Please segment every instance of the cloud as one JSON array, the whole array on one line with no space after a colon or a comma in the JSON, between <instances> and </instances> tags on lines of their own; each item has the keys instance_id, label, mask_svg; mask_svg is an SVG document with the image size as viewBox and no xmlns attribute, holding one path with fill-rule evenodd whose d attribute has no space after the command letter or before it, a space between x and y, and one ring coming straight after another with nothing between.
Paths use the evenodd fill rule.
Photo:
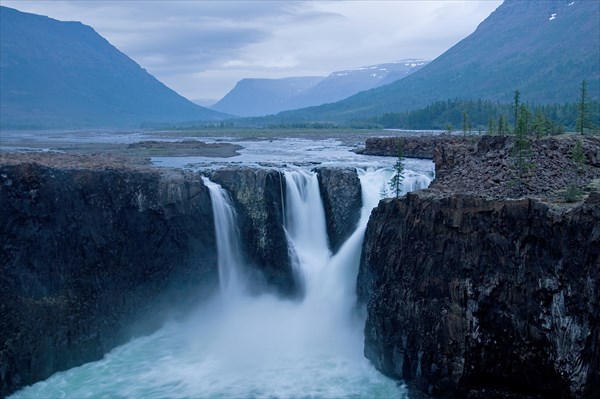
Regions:
<instances>
[{"instance_id":1,"label":"cloud","mask_svg":"<svg viewBox=\"0 0 600 399\"><path fill-rule=\"evenodd\" d=\"M100 34L166 84L189 98L220 98L243 77L261 77L272 78L307 75L326 75L336 70L408 58L434 58L471 32L501 1L219 1L105 1L2 1L3 5L63 20L78 20L93 27Z\"/></svg>"}]
</instances>

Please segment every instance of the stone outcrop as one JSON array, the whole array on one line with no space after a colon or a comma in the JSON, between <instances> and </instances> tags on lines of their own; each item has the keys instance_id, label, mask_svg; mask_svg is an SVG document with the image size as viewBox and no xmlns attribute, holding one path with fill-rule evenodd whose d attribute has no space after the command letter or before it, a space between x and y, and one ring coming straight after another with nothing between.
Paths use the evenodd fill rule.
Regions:
<instances>
[{"instance_id":1,"label":"stone outcrop","mask_svg":"<svg viewBox=\"0 0 600 399\"><path fill-rule=\"evenodd\" d=\"M47 166L31 163L5 162L0 167L0 339L0 398L19 388L48 377L55 372L101 358L105 353L135 336L149 333L160 327L165 320L191 307L216 288L218 279L213 217L209 193L198 175L184 172L128 169L124 167L113 168L105 161L82 165L81 158L58 155L51 159L66 158L62 166ZM71 158L80 160L70 165Z\"/></svg>"},{"instance_id":2,"label":"stone outcrop","mask_svg":"<svg viewBox=\"0 0 600 399\"><path fill-rule=\"evenodd\" d=\"M390 156L397 156L399 143L402 143L404 156L410 158L433 159L436 147L441 146L446 146L455 144L466 140L460 136L456 136L441 134L443 135L391 137L381 137L367 138L365 142L365 148L359 152L365 155Z\"/></svg>"},{"instance_id":3,"label":"stone outcrop","mask_svg":"<svg viewBox=\"0 0 600 399\"><path fill-rule=\"evenodd\" d=\"M433 155L436 168L436 178L429 188L447 195L459 193L484 196L490 198L517 198L525 196L533 196L555 200L560 198L560 192L570 185L575 184L582 189L595 179L600 179L600 137L568 134L563 136L544 138L530 141L530 152L527 161L532 167L523 177L518 178L513 136L481 136L478 140L457 142L452 145L438 145ZM581 144L585 158L584 164L578 164L572 154L578 140Z\"/></svg>"},{"instance_id":4,"label":"stone outcrop","mask_svg":"<svg viewBox=\"0 0 600 399\"><path fill-rule=\"evenodd\" d=\"M328 235L330 248L334 253L337 252L343 243L352 233L355 229L359 220L362 204L362 197L361 184L356 169L351 168L320 167L315 169L317 175L322 199L325 211Z\"/></svg>"},{"instance_id":5,"label":"stone outcrop","mask_svg":"<svg viewBox=\"0 0 600 399\"><path fill-rule=\"evenodd\" d=\"M299 286L289 259L287 240L283 226L283 201L285 190L285 178L279 171L272 169L240 167L232 167L217 170L210 173L210 179L221 185L231 196L236 208L241 236L249 266L248 270L250 279L254 281L254 286L259 286L263 284L285 296L293 296L298 294Z\"/></svg>"},{"instance_id":6,"label":"stone outcrop","mask_svg":"<svg viewBox=\"0 0 600 399\"><path fill-rule=\"evenodd\" d=\"M571 207L549 205L533 199L490 200L468 195L445 195L425 190L398 199L383 201L373 212L367 229L357 286L360 303L367 305L368 316L365 328L365 354L377 368L386 374L409 382L419 390L435 397L500 398L591 398L600 396L600 213L600 195L594 192L583 202Z\"/></svg>"}]
</instances>

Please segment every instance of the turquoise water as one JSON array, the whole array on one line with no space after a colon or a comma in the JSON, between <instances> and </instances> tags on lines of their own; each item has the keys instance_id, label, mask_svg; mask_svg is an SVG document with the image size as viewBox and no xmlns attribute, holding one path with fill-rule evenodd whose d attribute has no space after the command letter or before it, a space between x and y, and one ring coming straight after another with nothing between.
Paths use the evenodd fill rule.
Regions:
<instances>
[{"instance_id":1,"label":"turquoise water","mask_svg":"<svg viewBox=\"0 0 600 399\"><path fill-rule=\"evenodd\" d=\"M188 321L181 323L171 323L152 335L136 339L110 352L101 360L55 374L46 380L25 388L15 394L10 398L268 398L406 398L405 389L376 371L362 355L362 334L359 328L347 328L342 331L330 331L340 325L314 314L315 310L297 303L285 302L273 297L264 296L226 303L217 299L201 309ZM305 323L308 317L312 323Z\"/></svg>"}]
</instances>

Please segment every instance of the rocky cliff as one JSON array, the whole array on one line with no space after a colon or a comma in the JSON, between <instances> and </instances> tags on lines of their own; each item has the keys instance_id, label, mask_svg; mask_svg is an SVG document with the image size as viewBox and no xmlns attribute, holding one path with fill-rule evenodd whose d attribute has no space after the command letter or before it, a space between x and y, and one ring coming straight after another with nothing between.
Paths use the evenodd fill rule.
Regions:
<instances>
[{"instance_id":1,"label":"rocky cliff","mask_svg":"<svg viewBox=\"0 0 600 399\"><path fill-rule=\"evenodd\" d=\"M373 212L367 229L357 286L360 301L367 307L368 316L365 329L365 354L378 369L389 375L409 382L422 392L435 397L504 398L577 398L600 397L600 197L597 184L600 173L600 141L594 137L568 135L531 141L531 171L519 179L515 170L514 142L511 138L489 136L437 146L434 151L436 178L429 188L399 199L382 201ZM561 196L562 189L572 184L582 191L579 200L569 206ZM583 160L577 161L573 153L578 140L582 146Z\"/></svg>"},{"instance_id":2,"label":"rocky cliff","mask_svg":"<svg viewBox=\"0 0 600 399\"><path fill-rule=\"evenodd\" d=\"M286 235L283 226L283 202L285 190L285 179L279 171L272 169L237 167L216 170L210 174L210 178L221 185L231 196L237 212L239 227L248 263L248 277L253 280L255 287L265 286L285 296L293 296L299 293L299 286L294 274L289 258Z\"/></svg>"},{"instance_id":3,"label":"rocky cliff","mask_svg":"<svg viewBox=\"0 0 600 399\"><path fill-rule=\"evenodd\" d=\"M434 150L439 146L446 146L458 143L467 140L459 136L452 136L444 134L437 136L417 136L395 137L377 137L367 138L365 142L365 148L359 151L362 154L367 155L390 156L397 156L398 152L398 146L402 145L405 157L411 158L434 159Z\"/></svg>"},{"instance_id":4,"label":"rocky cliff","mask_svg":"<svg viewBox=\"0 0 600 399\"><path fill-rule=\"evenodd\" d=\"M361 302L367 305L368 317L365 328L365 355L385 374L412 382L422 391L436 397L494 398L499 397L582 398L600 395L600 205L600 197L597 193L575 207L561 210L533 199L507 200L486 200L479 197L459 195L442 197L424 191L382 203L373 213L367 229L358 282L358 293Z\"/></svg>"},{"instance_id":5,"label":"rocky cliff","mask_svg":"<svg viewBox=\"0 0 600 399\"><path fill-rule=\"evenodd\" d=\"M330 249L335 253L356 228L359 219L362 206L362 197L361 184L356 169L350 168L320 167L316 169L320 190L325 212Z\"/></svg>"},{"instance_id":6,"label":"rocky cliff","mask_svg":"<svg viewBox=\"0 0 600 399\"><path fill-rule=\"evenodd\" d=\"M57 165L37 163L11 162L5 153L0 171L0 314L0 398L20 387L46 378L55 372L99 359L111 349L137 335L149 333L156 329L169 317L176 315L173 310L185 310L210 293L217 285L216 252L213 218L209 193L197 174L137 169L107 163L86 163L87 157L68 157Z\"/></svg>"}]
</instances>

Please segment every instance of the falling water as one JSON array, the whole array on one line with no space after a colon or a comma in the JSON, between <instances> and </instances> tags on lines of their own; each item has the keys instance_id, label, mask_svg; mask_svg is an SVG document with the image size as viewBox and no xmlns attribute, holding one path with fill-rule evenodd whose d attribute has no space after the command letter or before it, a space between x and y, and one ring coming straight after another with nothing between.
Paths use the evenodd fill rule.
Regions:
<instances>
[{"instance_id":1,"label":"falling water","mask_svg":"<svg viewBox=\"0 0 600 399\"><path fill-rule=\"evenodd\" d=\"M209 190L214 218L216 240L218 256L218 267L220 286L220 291L223 296L229 298L243 294L246 290L241 276L240 268L243 263L241 248L240 236L235 211L228 193L219 185L211 181L207 178L203 176L203 181Z\"/></svg>"},{"instance_id":2,"label":"falling water","mask_svg":"<svg viewBox=\"0 0 600 399\"><path fill-rule=\"evenodd\" d=\"M303 277L305 296L301 302L283 300L269 295L249 296L244 293L243 264L234 210L228 195L217 185L205 179L211 195L218 245L219 273L223 295L204 305L187 322L171 323L150 336L139 338L108 353L102 360L58 373L46 380L17 392L15 398L76 397L81 398L112 397L234 397L238 398L277 397L355 397L407 397L404 388L377 372L363 356L363 321L355 312L355 287L362 243L370 212L380 199L380 189L391 177L392 169L358 170L362 188L363 206L357 228L335 255L328 250L325 218L315 173L300 169L286 172L285 228L291 249L292 262ZM404 182L407 189L428 185L429 177L406 174Z\"/></svg>"},{"instance_id":3,"label":"falling water","mask_svg":"<svg viewBox=\"0 0 600 399\"><path fill-rule=\"evenodd\" d=\"M290 250L293 266L301 276L307 295L314 291L314 286L319 283L319 279L331 256L328 244L324 207L320 195L318 182L316 173L302 169L291 171L285 171L286 190L285 213L284 225L290 246Z\"/></svg>"}]
</instances>

